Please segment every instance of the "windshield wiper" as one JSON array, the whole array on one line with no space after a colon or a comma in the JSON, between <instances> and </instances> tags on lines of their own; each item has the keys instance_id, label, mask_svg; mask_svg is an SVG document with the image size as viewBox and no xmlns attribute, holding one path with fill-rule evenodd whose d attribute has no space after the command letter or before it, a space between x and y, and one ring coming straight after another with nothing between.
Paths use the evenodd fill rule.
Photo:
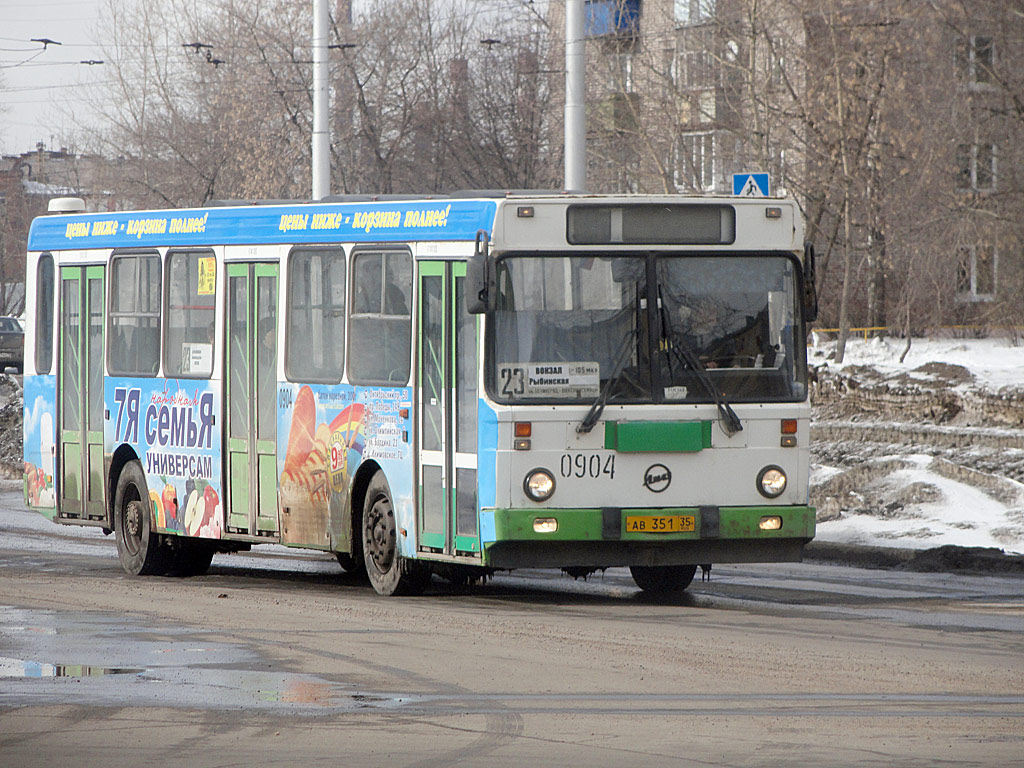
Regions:
<instances>
[{"instance_id":1,"label":"windshield wiper","mask_svg":"<svg viewBox=\"0 0 1024 768\"><path fill-rule=\"evenodd\" d=\"M618 382L624 371L631 352L635 347L635 343L638 333L638 328L630 327L620 343L615 364L598 396L582 421L576 428L577 433L584 434L589 433L599 420L613 388Z\"/></svg>"},{"instance_id":2,"label":"windshield wiper","mask_svg":"<svg viewBox=\"0 0 1024 768\"><path fill-rule=\"evenodd\" d=\"M671 351L676 354L681 362L693 370L697 379L709 395L713 398L719 414L723 429L729 437L743 429L741 422L729 403L724 393L719 392L715 386L704 364L688 345L679 333L670 333Z\"/></svg>"},{"instance_id":3,"label":"windshield wiper","mask_svg":"<svg viewBox=\"0 0 1024 768\"><path fill-rule=\"evenodd\" d=\"M713 399L718 411L723 430L730 437L743 429L741 422L729 403L724 393L718 391L711 378L706 367L680 332L675 331L672 327L667 313L663 309L662 313L663 339L667 336L669 351L676 356L681 365L688 367L693 371L698 381ZM659 289L659 302L661 302L661 294Z\"/></svg>"}]
</instances>

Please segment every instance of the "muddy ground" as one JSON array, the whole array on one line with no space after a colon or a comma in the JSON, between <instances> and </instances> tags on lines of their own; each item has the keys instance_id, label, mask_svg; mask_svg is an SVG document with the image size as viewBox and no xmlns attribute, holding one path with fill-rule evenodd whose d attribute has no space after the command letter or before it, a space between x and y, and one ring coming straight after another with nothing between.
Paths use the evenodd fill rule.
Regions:
<instances>
[{"instance_id":1,"label":"muddy ground","mask_svg":"<svg viewBox=\"0 0 1024 768\"><path fill-rule=\"evenodd\" d=\"M384 597L319 553L270 550L216 557L210 574L188 579L132 578L121 573L112 542L93 529L70 531L17 508L17 493L0 493L0 760L2 768L145 766L149 768L227 768L231 766L418 766L577 766L589 768L632 766L834 766L838 767L1017 766L1024 751L1024 605L1018 579L891 572L799 564L724 566L677 599L654 601L637 591L626 569L615 569L584 582L551 571L501 574L485 584L466 588L435 580L426 597Z\"/></svg>"}]
</instances>

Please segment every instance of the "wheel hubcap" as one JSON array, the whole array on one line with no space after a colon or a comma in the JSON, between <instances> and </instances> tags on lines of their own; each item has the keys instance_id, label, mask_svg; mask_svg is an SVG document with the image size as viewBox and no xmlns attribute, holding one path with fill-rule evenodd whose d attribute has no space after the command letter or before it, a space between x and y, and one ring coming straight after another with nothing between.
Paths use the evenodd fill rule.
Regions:
<instances>
[{"instance_id":1,"label":"wheel hubcap","mask_svg":"<svg viewBox=\"0 0 1024 768\"><path fill-rule=\"evenodd\" d=\"M124 529L122 538L128 550L133 554L137 554L141 550L142 536L142 505L137 501L131 501L126 506L124 516Z\"/></svg>"},{"instance_id":2,"label":"wheel hubcap","mask_svg":"<svg viewBox=\"0 0 1024 768\"><path fill-rule=\"evenodd\" d=\"M374 503L371 508L367 522L365 539L366 551L378 571L385 573L390 569L395 555L395 545L396 537L393 511L390 503L385 497Z\"/></svg>"}]
</instances>

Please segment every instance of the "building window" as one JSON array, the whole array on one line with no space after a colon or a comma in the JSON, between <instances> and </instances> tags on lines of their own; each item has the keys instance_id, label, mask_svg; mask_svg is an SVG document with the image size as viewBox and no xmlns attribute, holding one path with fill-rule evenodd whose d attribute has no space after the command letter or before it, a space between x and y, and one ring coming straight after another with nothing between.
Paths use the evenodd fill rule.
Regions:
<instances>
[{"instance_id":1,"label":"building window","mask_svg":"<svg viewBox=\"0 0 1024 768\"><path fill-rule=\"evenodd\" d=\"M955 47L955 62L958 76L962 80L972 84L990 84L994 82L995 51L994 43L991 37L977 35L961 39Z\"/></svg>"},{"instance_id":2,"label":"building window","mask_svg":"<svg viewBox=\"0 0 1024 768\"><path fill-rule=\"evenodd\" d=\"M710 191L715 187L714 139L714 133L689 133L681 136L680 141L677 186L684 189L691 189L695 191Z\"/></svg>"},{"instance_id":3,"label":"building window","mask_svg":"<svg viewBox=\"0 0 1024 768\"><path fill-rule=\"evenodd\" d=\"M989 191L995 188L996 182L997 158L997 149L994 143L975 143L973 144L958 144L956 152L956 168L957 188L963 190Z\"/></svg>"},{"instance_id":4,"label":"building window","mask_svg":"<svg viewBox=\"0 0 1024 768\"><path fill-rule=\"evenodd\" d=\"M781 86L785 84L787 80L786 73L786 59L784 55L778 53L771 62L767 80L770 85L777 86ZM781 43L779 47L781 50Z\"/></svg>"},{"instance_id":5,"label":"building window","mask_svg":"<svg viewBox=\"0 0 1024 768\"><path fill-rule=\"evenodd\" d=\"M626 52L616 54L614 60L616 73L616 85L619 90L625 92L632 92L634 85L634 62L632 52Z\"/></svg>"},{"instance_id":6,"label":"building window","mask_svg":"<svg viewBox=\"0 0 1024 768\"><path fill-rule=\"evenodd\" d=\"M967 302L990 301L994 299L996 291L997 267L997 253L992 245L973 245L961 247L958 253L957 284L957 300Z\"/></svg>"},{"instance_id":7,"label":"building window","mask_svg":"<svg viewBox=\"0 0 1024 768\"><path fill-rule=\"evenodd\" d=\"M713 87L717 84L716 80L718 69L715 65L710 52L712 48L712 41L707 29L687 31L682 37L683 83L689 89Z\"/></svg>"},{"instance_id":8,"label":"building window","mask_svg":"<svg viewBox=\"0 0 1024 768\"><path fill-rule=\"evenodd\" d=\"M712 20L715 14L716 0L674 0L674 13L676 22L681 25L694 25L706 23Z\"/></svg>"}]
</instances>

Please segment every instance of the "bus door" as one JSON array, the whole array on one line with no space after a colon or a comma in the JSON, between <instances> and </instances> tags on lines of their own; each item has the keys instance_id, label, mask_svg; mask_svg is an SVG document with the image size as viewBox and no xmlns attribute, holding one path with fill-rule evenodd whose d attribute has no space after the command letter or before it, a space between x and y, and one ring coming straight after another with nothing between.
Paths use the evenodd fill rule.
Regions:
<instances>
[{"instance_id":1,"label":"bus door","mask_svg":"<svg viewBox=\"0 0 1024 768\"><path fill-rule=\"evenodd\" d=\"M419 463L419 542L427 551L479 556L480 549L477 525L477 316L466 313L464 295L466 264L461 262L419 261L419 322L417 388Z\"/></svg>"},{"instance_id":2,"label":"bus door","mask_svg":"<svg viewBox=\"0 0 1024 768\"><path fill-rule=\"evenodd\" d=\"M227 265L227 331L225 371L225 403L227 446L226 508L228 512L226 524L229 533L257 536L273 536L278 532L276 439L277 431L277 307L279 266L275 263L236 263Z\"/></svg>"},{"instance_id":3,"label":"bus door","mask_svg":"<svg viewBox=\"0 0 1024 768\"><path fill-rule=\"evenodd\" d=\"M60 272L60 309L58 386L58 400L60 404L58 445L59 449L58 473L60 499L58 517L97 525L105 523L107 518L104 491L103 431L104 427L104 381L103 358L105 323L104 265L91 266L61 267Z\"/></svg>"}]
</instances>

